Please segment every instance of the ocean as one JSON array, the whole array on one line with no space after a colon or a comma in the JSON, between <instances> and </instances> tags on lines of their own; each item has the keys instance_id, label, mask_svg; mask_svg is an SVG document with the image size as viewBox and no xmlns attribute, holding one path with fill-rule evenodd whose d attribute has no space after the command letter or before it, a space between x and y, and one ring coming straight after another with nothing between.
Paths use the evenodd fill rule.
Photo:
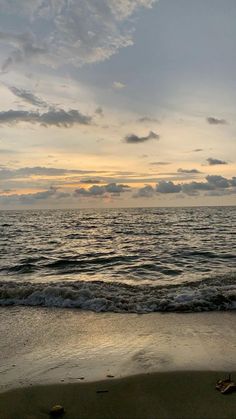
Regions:
<instances>
[{"instance_id":1,"label":"ocean","mask_svg":"<svg viewBox=\"0 0 236 419\"><path fill-rule=\"evenodd\" d=\"M74 210L44 210L0 211L0 306L32 306L70 308L99 312L136 313L165 312L192 312L230 310L236 309L236 207L199 207L195 208L161 208Z\"/></svg>"}]
</instances>

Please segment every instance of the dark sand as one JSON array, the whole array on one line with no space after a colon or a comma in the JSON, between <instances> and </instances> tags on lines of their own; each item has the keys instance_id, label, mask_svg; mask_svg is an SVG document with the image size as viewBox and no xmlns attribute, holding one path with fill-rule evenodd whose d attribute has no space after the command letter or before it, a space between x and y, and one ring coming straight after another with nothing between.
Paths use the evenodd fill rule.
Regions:
<instances>
[{"instance_id":1,"label":"dark sand","mask_svg":"<svg viewBox=\"0 0 236 419\"><path fill-rule=\"evenodd\" d=\"M62 418L67 419L155 419L164 419L168 418L183 419L213 419L236 418L236 393L221 395L215 388L215 384L218 379L226 376L225 372L180 371L182 372L167 372L133 376L120 379L111 378L106 380L88 383L47 385L21 388L0 394L0 419L38 419L49 418L49 408L57 403L64 406L66 412ZM106 392L97 393L98 390L106 390Z\"/></svg>"},{"instance_id":2,"label":"dark sand","mask_svg":"<svg viewBox=\"0 0 236 419\"><path fill-rule=\"evenodd\" d=\"M36 419L49 418L49 409L55 404L62 404L66 411L63 419L137 419L225 419L236 419L236 393L222 396L215 388L216 380L227 377L227 372L232 372L232 379L236 380L236 332L235 313L193 313L185 314L165 313L153 313L141 316L133 314L96 313L68 310L21 307L0 308L0 419ZM98 394L97 390L109 390ZM113 374L116 378L105 378ZM78 380L83 376L84 380Z\"/></svg>"}]
</instances>

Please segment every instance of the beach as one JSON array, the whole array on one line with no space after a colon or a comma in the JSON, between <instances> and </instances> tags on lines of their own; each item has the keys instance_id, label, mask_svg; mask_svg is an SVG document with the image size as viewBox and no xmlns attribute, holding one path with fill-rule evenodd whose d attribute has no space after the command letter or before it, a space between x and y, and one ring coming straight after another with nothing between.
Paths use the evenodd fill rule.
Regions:
<instances>
[{"instance_id":1,"label":"beach","mask_svg":"<svg viewBox=\"0 0 236 419\"><path fill-rule=\"evenodd\" d=\"M236 0L0 0L0 355L0 419L179 419L236 419L236 111L235 78Z\"/></svg>"},{"instance_id":2,"label":"beach","mask_svg":"<svg viewBox=\"0 0 236 419\"><path fill-rule=\"evenodd\" d=\"M59 403L64 407L65 411L63 418L74 419L83 418L89 419L93 418L98 419L144 419L148 418L163 419L211 419L235 418L236 393L224 397L215 390L215 381L225 373L207 371L203 372L189 371L187 372L175 372L140 375L118 379L79 384L39 386L14 390L4 394L0 394L0 400L1 418L8 419L21 419L25 418L38 419L48 418L50 407Z\"/></svg>"},{"instance_id":3,"label":"beach","mask_svg":"<svg viewBox=\"0 0 236 419\"><path fill-rule=\"evenodd\" d=\"M49 409L55 404L62 404L66 411L65 418L181 418L235 418L236 393L223 396L215 388L215 382L231 373L234 380L236 368L236 333L235 314L231 312L191 313L152 313L143 315L131 314L97 313L72 310L20 307L0 308L1 347L0 392L0 417L4 419L43 418L48 416Z\"/></svg>"}]
</instances>

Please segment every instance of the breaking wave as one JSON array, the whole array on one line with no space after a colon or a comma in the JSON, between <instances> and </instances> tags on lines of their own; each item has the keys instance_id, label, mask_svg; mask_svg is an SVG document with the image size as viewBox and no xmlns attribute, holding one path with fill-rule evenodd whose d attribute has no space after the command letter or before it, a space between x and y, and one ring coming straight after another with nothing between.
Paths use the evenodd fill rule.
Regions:
<instances>
[{"instance_id":1,"label":"breaking wave","mask_svg":"<svg viewBox=\"0 0 236 419\"><path fill-rule=\"evenodd\" d=\"M20 305L27 306L57 307L66 308L75 308L85 310L91 310L97 312L139 313L162 312L195 312L223 310L236 310L236 276L233 274L224 277L212 278L208 278L204 279L199 282L191 282L177 285L157 286L144 285L136 286L113 282L109 283L100 281L88 282L89 281L37 283L27 282L5 281L0 281L0 306Z\"/></svg>"}]
</instances>

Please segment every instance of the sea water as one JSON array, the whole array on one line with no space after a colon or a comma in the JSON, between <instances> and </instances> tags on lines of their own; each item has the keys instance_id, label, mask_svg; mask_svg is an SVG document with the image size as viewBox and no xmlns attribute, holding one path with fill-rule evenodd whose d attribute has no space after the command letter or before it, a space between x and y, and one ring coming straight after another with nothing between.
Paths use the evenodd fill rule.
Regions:
<instances>
[{"instance_id":1,"label":"sea water","mask_svg":"<svg viewBox=\"0 0 236 419\"><path fill-rule=\"evenodd\" d=\"M99 312L144 313L159 311L190 312L221 310L232 310L236 308L236 207L200 207L196 208L156 208L93 210L48 210L0 211L0 306L17 305L74 308Z\"/></svg>"}]
</instances>

